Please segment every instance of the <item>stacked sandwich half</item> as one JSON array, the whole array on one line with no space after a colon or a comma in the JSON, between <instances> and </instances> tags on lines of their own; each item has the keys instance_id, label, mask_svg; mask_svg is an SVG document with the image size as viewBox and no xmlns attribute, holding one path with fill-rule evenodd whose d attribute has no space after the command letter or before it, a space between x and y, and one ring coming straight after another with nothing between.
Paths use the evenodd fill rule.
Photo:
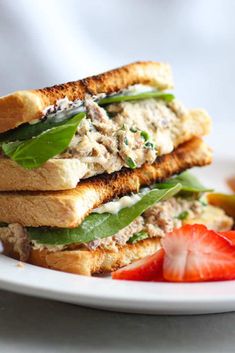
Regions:
<instances>
[{"instance_id":1,"label":"stacked sandwich half","mask_svg":"<svg viewBox=\"0 0 235 353\"><path fill-rule=\"evenodd\" d=\"M202 194L207 190L185 170L195 166L204 166L211 163L211 151L201 138L210 131L211 120L204 110L188 110L167 90L172 89L172 77L169 65L152 62L138 62L102 74L77 81L37 90L21 91L0 98L0 142L1 146L0 165L0 236L5 254L23 261L49 268L86 275L111 271L156 251L160 245L159 239L174 228L186 223L202 223L216 230L231 229L232 221L222 210L206 204Z\"/></svg>"}]
</instances>

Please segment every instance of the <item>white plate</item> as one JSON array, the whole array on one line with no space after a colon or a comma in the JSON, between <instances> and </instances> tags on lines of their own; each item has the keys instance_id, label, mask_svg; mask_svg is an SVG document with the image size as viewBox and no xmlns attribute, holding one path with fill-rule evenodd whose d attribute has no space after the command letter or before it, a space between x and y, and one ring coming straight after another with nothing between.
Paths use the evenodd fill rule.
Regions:
<instances>
[{"instance_id":1,"label":"white plate","mask_svg":"<svg viewBox=\"0 0 235 353\"><path fill-rule=\"evenodd\" d=\"M110 310L139 313L154 314L193 314L226 312L235 310L235 281L186 284L162 283L153 283L118 281L114 281L109 278L91 278L49 270L26 264L20 268L18 262L0 254L0 288L9 290L20 293L58 300L66 302ZM231 157L216 159L212 166L195 171L206 185L214 187L222 191L226 191L226 187L224 181L227 176L231 176L235 171L233 168L235 160Z\"/></svg>"}]
</instances>

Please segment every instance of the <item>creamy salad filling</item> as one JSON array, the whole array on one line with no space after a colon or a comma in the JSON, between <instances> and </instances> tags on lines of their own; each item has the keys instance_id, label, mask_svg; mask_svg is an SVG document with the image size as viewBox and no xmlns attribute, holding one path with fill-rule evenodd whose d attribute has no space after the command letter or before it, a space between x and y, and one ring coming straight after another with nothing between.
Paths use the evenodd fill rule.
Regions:
<instances>
[{"instance_id":1,"label":"creamy salad filling","mask_svg":"<svg viewBox=\"0 0 235 353\"><path fill-rule=\"evenodd\" d=\"M134 193L131 195L126 195L124 196L109 202L104 203L104 204L97 208L93 209L92 213L97 213L101 214L103 213L116 214L121 210L126 207L130 207L134 205L139 201L140 201L142 196L146 195L151 189L152 188L146 187L145 188L141 188L139 192L138 193Z\"/></svg>"},{"instance_id":2,"label":"creamy salad filling","mask_svg":"<svg viewBox=\"0 0 235 353\"><path fill-rule=\"evenodd\" d=\"M223 231L230 230L233 225L233 220L225 214L223 210L192 198L189 199L181 197L173 197L168 200L157 203L142 214L126 227L117 232L115 235L102 239L96 239L90 242L86 243L63 245L58 245L40 244L34 241L30 241L27 235L27 230L19 224L11 224L1 228L1 239L4 244L4 240L12 244L14 251L19 253L22 259L27 259L30 247L41 250L46 249L50 251L73 250L77 249L82 250L86 249L91 250L102 249L114 251L118 251L120 246L124 246L128 243L133 243L146 238L163 237L166 233L171 232L174 228L178 228L185 224L189 224L198 223L206 225L209 229L213 229L217 231ZM131 241L136 237L137 241Z\"/></svg>"},{"instance_id":3,"label":"creamy salad filling","mask_svg":"<svg viewBox=\"0 0 235 353\"><path fill-rule=\"evenodd\" d=\"M145 162L153 163L158 156L170 153L180 144L190 139L194 136L200 136L206 133L210 126L210 118L203 111L194 111L190 112L169 93L160 91L148 86L138 85L110 95L101 94L97 96L87 95L84 100L69 101L66 97L57 101L56 104L45 109L43 119L24 124L12 130L0 134L0 143L2 151L2 156L8 157L26 169L33 169L38 168L52 158L61 159L76 159L80 166L79 179L90 177L102 173L111 173L119 170L123 167L134 169L142 166Z\"/></svg>"},{"instance_id":4,"label":"creamy salad filling","mask_svg":"<svg viewBox=\"0 0 235 353\"><path fill-rule=\"evenodd\" d=\"M131 168L139 167L146 162L153 163L157 156L169 153L177 146L181 137L182 129L182 120L187 111L179 102L175 101L168 103L162 100L150 99L139 101L116 103L108 105L104 108L99 106L92 98L88 98L84 101L87 113L86 119L82 120L76 133L65 152L57 156L57 158L78 158L80 162L87 165L87 171L85 177L89 177L104 172L111 173L119 170L124 166Z\"/></svg>"},{"instance_id":5,"label":"creamy salad filling","mask_svg":"<svg viewBox=\"0 0 235 353\"><path fill-rule=\"evenodd\" d=\"M129 225L113 236L103 239L97 239L89 243L84 245L93 250L97 248L101 248L113 250L118 250L118 246L124 246L136 233L145 232L146 234L146 238L158 237L162 237L167 233L173 231L174 228L178 228L185 224L190 223L190 224L197 223L204 224L209 228L218 231L230 230L233 224L233 220L225 214L223 210L207 204L201 201L191 199L187 199L179 197L173 197L168 200L160 202L151 207Z\"/></svg>"}]
</instances>

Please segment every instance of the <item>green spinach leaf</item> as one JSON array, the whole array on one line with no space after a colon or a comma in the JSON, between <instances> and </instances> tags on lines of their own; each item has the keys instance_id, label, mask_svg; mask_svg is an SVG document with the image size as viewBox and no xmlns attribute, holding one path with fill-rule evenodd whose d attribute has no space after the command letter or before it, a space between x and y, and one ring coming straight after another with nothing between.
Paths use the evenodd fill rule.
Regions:
<instances>
[{"instance_id":1,"label":"green spinach leaf","mask_svg":"<svg viewBox=\"0 0 235 353\"><path fill-rule=\"evenodd\" d=\"M127 164L129 168L134 169L138 166L136 165L135 161L130 157L129 156L126 160L126 164Z\"/></svg>"},{"instance_id":2,"label":"green spinach leaf","mask_svg":"<svg viewBox=\"0 0 235 353\"><path fill-rule=\"evenodd\" d=\"M103 213L104 214L93 213L86 217L80 226L76 228L34 228L31 227L27 228L28 233L31 239L41 244L61 245L75 243L86 243L98 239L106 238L115 234L120 230L126 227L146 210L157 202L169 199L171 197L180 191L182 185L178 184L164 190L154 189L142 196L141 200L132 206L121 209L117 214Z\"/></svg>"},{"instance_id":3,"label":"green spinach leaf","mask_svg":"<svg viewBox=\"0 0 235 353\"><path fill-rule=\"evenodd\" d=\"M170 188L175 185L179 183L182 185L181 191L190 192L208 192L213 190L203 186L195 176L187 172L183 172L177 176L167 180L167 181L160 183L155 184L154 187L161 189L165 189Z\"/></svg>"},{"instance_id":4,"label":"green spinach leaf","mask_svg":"<svg viewBox=\"0 0 235 353\"><path fill-rule=\"evenodd\" d=\"M48 160L53 157L63 152L68 146L75 133L77 128L81 121L85 116L83 112L76 115L61 125L52 128L43 132L37 136L32 138L32 139L20 142L20 141L5 143L5 141L2 145L3 152L14 161L22 166L27 169L31 169L38 168Z\"/></svg>"},{"instance_id":5,"label":"green spinach leaf","mask_svg":"<svg viewBox=\"0 0 235 353\"><path fill-rule=\"evenodd\" d=\"M133 244L134 244L139 241L142 240L147 239L149 237L147 232L143 231L141 231L139 232L134 234L128 241L128 243Z\"/></svg>"},{"instance_id":6,"label":"green spinach leaf","mask_svg":"<svg viewBox=\"0 0 235 353\"><path fill-rule=\"evenodd\" d=\"M154 98L161 99L167 102L171 102L174 98L174 95L165 92L154 90L156 91L145 92L137 94L117 94L106 97L98 101L99 106L104 106L113 103L118 103L128 101L134 101L147 99Z\"/></svg>"},{"instance_id":7,"label":"green spinach leaf","mask_svg":"<svg viewBox=\"0 0 235 353\"><path fill-rule=\"evenodd\" d=\"M39 135L41 133L54 127L60 126L66 123L70 119L76 115L81 112L82 107L78 107L80 108L75 108L67 111L63 111L59 113L56 117L49 117L34 124L25 123L18 127L14 129L0 134L0 142L10 142L27 140Z\"/></svg>"},{"instance_id":8,"label":"green spinach leaf","mask_svg":"<svg viewBox=\"0 0 235 353\"><path fill-rule=\"evenodd\" d=\"M180 213L176 218L180 220L184 220L188 218L189 214L189 212L188 211L184 211Z\"/></svg>"}]
</instances>

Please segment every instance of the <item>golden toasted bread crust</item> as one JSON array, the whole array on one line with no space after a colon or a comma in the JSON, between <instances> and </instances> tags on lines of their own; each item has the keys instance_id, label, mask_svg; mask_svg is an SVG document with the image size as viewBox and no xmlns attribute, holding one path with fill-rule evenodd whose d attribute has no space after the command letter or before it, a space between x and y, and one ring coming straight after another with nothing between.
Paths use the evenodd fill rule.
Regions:
<instances>
[{"instance_id":1,"label":"golden toasted bread crust","mask_svg":"<svg viewBox=\"0 0 235 353\"><path fill-rule=\"evenodd\" d=\"M57 100L66 97L72 101L79 99L83 100L86 94L95 95L101 93L109 94L126 88L135 84L146 84L161 89L167 89L173 86L171 70L168 64L153 62L136 62L104 73L99 75L90 77L80 80L42 89L19 91L0 98L0 133L16 127L23 123L31 121L35 119L40 119L43 115L43 110L49 106L55 104Z\"/></svg>"},{"instance_id":2,"label":"golden toasted bread crust","mask_svg":"<svg viewBox=\"0 0 235 353\"><path fill-rule=\"evenodd\" d=\"M133 170L125 169L110 175L105 174L85 180L79 183L75 189L66 191L54 192L0 192L0 222L13 223L17 222L25 226L31 226L73 227L78 226L87 215L96 207L116 197L124 195L133 192L137 192L141 186L150 185L156 181L160 182L176 174L195 166L203 166L211 163L212 157L210 148L199 138L195 138L190 141L181 145L171 153L158 158L152 165L146 163L141 168Z\"/></svg>"},{"instance_id":3,"label":"golden toasted bread crust","mask_svg":"<svg viewBox=\"0 0 235 353\"><path fill-rule=\"evenodd\" d=\"M93 251L85 250L76 250L52 252L45 250L41 250L31 249L30 257L27 262L39 266L66 272L89 276L94 274L111 272L121 267L129 264L136 260L152 254L160 248L160 238L151 238L139 242L135 244L127 244L121 247L116 251L98 249ZM14 252L11 244L4 242L4 254L11 257L18 259L18 254Z\"/></svg>"}]
</instances>

